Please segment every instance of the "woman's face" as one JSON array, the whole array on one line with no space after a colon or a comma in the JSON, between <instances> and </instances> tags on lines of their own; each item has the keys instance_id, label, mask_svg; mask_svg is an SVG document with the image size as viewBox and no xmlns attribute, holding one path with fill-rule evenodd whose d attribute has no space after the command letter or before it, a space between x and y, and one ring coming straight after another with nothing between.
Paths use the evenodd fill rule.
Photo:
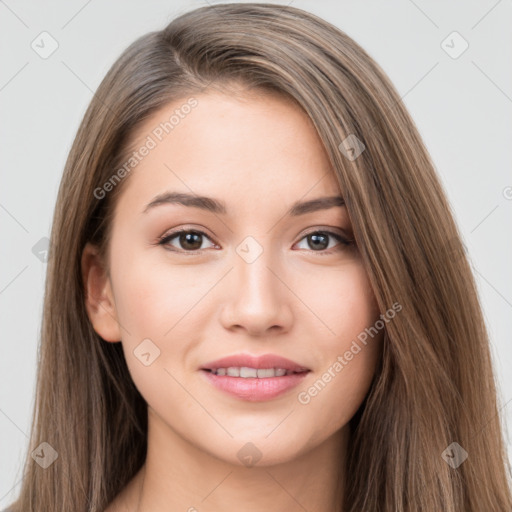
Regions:
<instances>
[{"instance_id":1,"label":"woman's face","mask_svg":"<svg viewBox=\"0 0 512 512\"><path fill-rule=\"evenodd\" d=\"M121 341L132 379L149 406L150 425L224 461L244 465L252 457L260 466L289 460L325 442L347 424L367 394L380 350L380 334L354 350L354 340L378 319L379 312L357 248L343 242L353 238L346 208L337 199L324 204L309 201L342 196L322 145L308 117L292 103L274 96L253 94L235 98L215 92L197 95L194 108L181 108L187 101L173 103L147 119L137 133L136 149L145 144L150 148L131 173L116 206L109 252L110 278L90 278L89 290L96 299L87 306L94 328L107 341ZM167 134L160 124L166 122L179 109L179 120ZM233 356L250 358L216 363L219 359ZM277 370L288 365L272 357L290 360L287 373Z\"/></svg>"}]
</instances>

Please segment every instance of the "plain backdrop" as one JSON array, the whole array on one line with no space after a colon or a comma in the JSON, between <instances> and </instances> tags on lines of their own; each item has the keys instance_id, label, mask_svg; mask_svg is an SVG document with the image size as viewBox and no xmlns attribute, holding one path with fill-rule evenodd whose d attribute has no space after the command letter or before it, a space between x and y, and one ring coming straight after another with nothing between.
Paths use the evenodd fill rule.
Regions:
<instances>
[{"instance_id":1,"label":"plain backdrop","mask_svg":"<svg viewBox=\"0 0 512 512\"><path fill-rule=\"evenodd\" d=\"M140 35L162 28L179 14L207 4L203 1L56 0L47 2L0 0L1 63L0 68L1 150L0 224L2 245L0 271L0 300L2 316L2 336L0 366L0 511L16 497L22 473L21 464L27 445L33 401L46 264L43 260L45 239L49 235L56 195L67 154L86 108L102 78L123 50ZM504 424L512 425L512 272L511 268L512 162L512 1L458 1L394 0L382 1L354 0L329 1L295 0L288 4L317 14L349 34L380 64L395 85L415 121L436 165L463 236L479 287L479 291L490 333ZM506 432L509 454L512 460L512 437ZM45 59L40 53L53 49L51 44L59 46Z\"/></svg>"}]
</instances>

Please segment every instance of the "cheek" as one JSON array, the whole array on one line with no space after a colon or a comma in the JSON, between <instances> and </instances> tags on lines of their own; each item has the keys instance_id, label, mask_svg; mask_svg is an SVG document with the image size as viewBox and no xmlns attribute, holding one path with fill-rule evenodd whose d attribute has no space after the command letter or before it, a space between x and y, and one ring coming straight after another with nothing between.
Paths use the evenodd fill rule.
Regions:
<instances>
[{"instance_id":1,"label":"cheek","mask_svg":"<svg viewBox=\"0 0 512 512\"><path fill-rule=\"evenodd\" d=\"M113 276L116 290L116 310L120 322L126 324L126 330L133 334L158 340L171 335L169 331L184 318L208 287L200 282L192 270L179 266L170 269L169 265L149 262L143 258L131 258L118 265L116 276Z\"/></svg>"},{"instance_id":2,"label":"cheek","mask_svg":"<svg viewBox=\"0 0 512 512\"><path fill-rule=\"evenodd\" d=\"M306 417L314 418L324 428L316 433L320 437L333 432L348 422L358 409L369 389L382 348L383 329L375 329L376 322L379 318L379 309L365 271L361 264L355 264L349 268L339 271L329 280L323 279L324 286L313 291L311 297L311 309L318 312L318 315L326 326L322 336L316 337L315 349L322 363L306 386L299 391L297 399Z\"/></svg>"},{"instance_id":3,"label":"cheek","mask_svg":"<svg viewBox=\"0 0 512 512\"><path fill-rule=\"evenodd\" d=\"M178 265L173 266L166 261L160 262L150 261L141 252L140 256L133 254L128 257L118 260L118 265L111 270L115 291L116 312L122 328L122 343L126 361L133 379L139 390L149 403L165 389L174 389L179 396L179 387L169 374L175 375L179 378L188 367L189 353L195 349L202 325L208 321L208 313L202 309L208 300L200 301L219 279L218 272L204 269L203 275L192 266Z\"/></svg>"},{"instance_id":4,"label":"cheek","mask_svg":"<svg viewBox=\"0 0 512 512\"><path fill-rule=\"evenodd\" d=\"M317 318L321 334L322 353L326 354L334 351L346 350L345 345L350 345L351 340L367 327L371 325L378 319L379 310L365 270L361 262L357 260L352 260L345 265L326 273L324 269L319 269L318 273L307 272L307 280L301 279L302 296L305 297L304 303Z\"/></svg>"},{"instance_id":5,"label":"cheek","mask_svg":"<svg viewBox=\"0 0 512 512\"><path fill-rule=\"evenodd\" d=\"M190 332L187 333L187 312L197 300L198 290L191 286L190 276L185 272L175 271L170 273L168 268L161 268L140 258L131 257L116 267L116 275L112 275L116 293L116 312L122 328L122 345L128 369L137 388L148 404L154 406L162 399L161 408L165 409L166 405L165 399L171 395L174 408L184 406L187 398L171 375L175 375L175 367L182 363L190 347L178 341L189 338Z\"/></svg>"}]
</instances>

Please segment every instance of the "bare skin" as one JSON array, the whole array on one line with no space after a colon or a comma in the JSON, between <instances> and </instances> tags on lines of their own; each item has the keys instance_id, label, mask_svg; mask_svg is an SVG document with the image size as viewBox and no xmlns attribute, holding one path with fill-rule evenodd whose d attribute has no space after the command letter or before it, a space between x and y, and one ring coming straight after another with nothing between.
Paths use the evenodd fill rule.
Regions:
<instances>
[{"instance_id":1,"label":"bare skin","mask_svg":"<svg viewBox=\"0 0 512 512\"><path fill-rule=\"evenodd\" d=\"M380 315L357 247L344 245L335 235L351 239L351 223L345 206L335 206L294 216L286 214L294 202L342 194L322 145L308 117L292 103L271 95L242 94L235 97L213 92L197 95L198 105L135 167L117 203L109 252L110 275L106 274L94 246L87 244L81 262L87 287L87 311L97 333L107 342L121 342L131 376L148 405L148 454L142 469L108 507L106 512L207 512L220 510L341 512L347 446L350 436L348 424L367 394L381 350L381 336L376 336L338 372L332 368L359 334L376 321ZM215 388L200 367L211 360L240 353L256 356L271 353L291 359L310 370L298 386L277 397L262 401L248 401ZM165 203L143 211L156 196L168 190L212 197L225 202L227 213L214 213L194 207ZM166 106L143 123L136 135L142 143L158 123L167 119L184 100ZM205 233L196 239L199 249L191 249L179 235L160 245L158 239L180 227ZM160 355L147 367L134 352L148 338ZM258 257L249 263L236 250L249 235L254 241L250 251L262 250ZM259 460L250 467L239 453L244 445ZM315 392L309 391L322 378L325 385Z\"/></svg>"}]
</instances>

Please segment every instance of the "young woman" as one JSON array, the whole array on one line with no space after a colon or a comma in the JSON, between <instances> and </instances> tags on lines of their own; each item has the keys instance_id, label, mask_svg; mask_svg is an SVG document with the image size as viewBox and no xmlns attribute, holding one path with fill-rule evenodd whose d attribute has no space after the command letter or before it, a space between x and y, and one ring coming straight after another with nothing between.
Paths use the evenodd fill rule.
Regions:
<instances>
[{"instance_id":1,"label":"young woman","mask_svg":"<svg viewBox=\"0 0 512 512\"><path fill-rule=\"evenodd\" d=\"M364 50L338 28L300 9L267 4L227 4L201 8L178 17L163 30L142 36L123 53L102 82L85 115L68 158L57 201L51 239L34 420L22 487L12 511L259 511L372 512L422 511L509 512L512 507L509 476L488 340L475 285L450 208L418 131L390 81Z\"/></svg>"}]
</instances>

